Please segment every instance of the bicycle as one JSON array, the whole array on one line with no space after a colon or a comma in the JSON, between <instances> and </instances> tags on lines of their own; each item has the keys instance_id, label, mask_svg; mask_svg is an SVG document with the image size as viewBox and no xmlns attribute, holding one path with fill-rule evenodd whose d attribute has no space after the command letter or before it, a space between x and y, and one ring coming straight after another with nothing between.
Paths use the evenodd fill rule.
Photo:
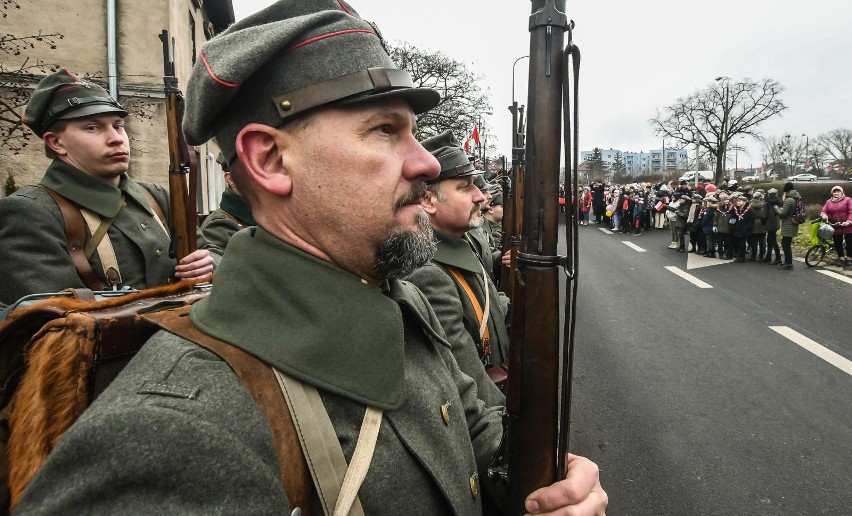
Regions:
<instances>
[{"instance_id":1,"label":"bicycle","mask_svg":"<svg viewBox=\"0 0 852 516\"><path fill-rule=\"evenodd\" d=\"M819 218L810 221L812 225L819 224L815 237L818 241L807 252L805 256L805 262L808 267L814 267L820 264L824 260L827 253L836 252L834 246L833 238L834 234L834 228L843 225L843 223L828 223Z\"/></svg>"}]
</instances>

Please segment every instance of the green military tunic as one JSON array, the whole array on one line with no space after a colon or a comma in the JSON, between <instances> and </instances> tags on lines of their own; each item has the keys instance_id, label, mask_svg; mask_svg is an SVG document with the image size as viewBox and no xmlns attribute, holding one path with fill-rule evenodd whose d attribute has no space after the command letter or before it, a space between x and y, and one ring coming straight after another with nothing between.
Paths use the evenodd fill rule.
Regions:
<instances>
[{"instance_id":1,"label":"green military tunic","mask_svg":"<svg viewBox=\"0 0 852 516\"><path fill-rule=\"evenodd\" d=\"M201 233L206 241L224 250L229 240L235 233L243 228L256 225L250 208L243 198L228 187L222 194L219 209L213 211L206 217L200 228Z\"/></svg>"},{"instance_id":2,"label":"green military tunic","mask_svg":"<svg viewBox=\"0 0 852 516\"><path fill-rule=\"evenodd\" d=\"M149 190L165 215L169 216L168 194L161 186L133 181L127 174L122 175L118 187L107 184L59 160L54 160L40 182L72 202L97 214L103 219L116 216L107 233L114 248L122 280L121 285L140 289L165 284L174 271L175 260L169 257L169 237L157 220L141 188ZM67 288L81 288L85 286L80 278L68 252L64 220L56 202L44 189L37 187L24 187L5 199L0 199L0 269L3 279L0 283L0 303L9 304L26 295L45 292L54 292ZM106 280L99 256L95 251L89 260L94 274L106 285ZM127 205L119 211L122 195ZM86 226L86 241L92 236Z\"/></svg>"},{"instance_id":3,"label":"green military tunic","mask_svg":"<svg viewBox=\"0 0 852 516\"><path fill-rule=\"evenodd\" d=\"M434 260L415 271L407 278L423 292L435 312L450 343L457 361L464 372L476 380L479 386L480 396L490 406L506 404L503 396L486 374L483 365L487 367L501 363L508 358L509 338L505 323L506 315L497 291L490 279L483 276L482 267L475 254L466 240L452 236L435 229L437 248ZM447 267L453 267L464 277L479 303L481 310L485 311L485 288L489 293L489 317L487 323L489 329L491 354L484 357L479 334L479 322L472 302L464 289L450 273Z\"/></svg>"},{"instance_id":4,"label":"green military tunic","mask_svg":"<svg viewBox=\"0 0 852 516\"><path fill-rule=\"evenodd\" d=\"M258 227L233 235L210 296L194 305L190 317L202 331L229 342L318 389L348 462L352 458L366 404L384 410L374 457L358 496L367 514L481 514L483 492L499 497L500 490L485 478L486 467L498 449L502 431L501 410L487 409L478 397L475 383L458 368L437 319L420 292L409 283L392 279L379 287L369 287L358 277L292 247ZM62 439L26 491L16 513L93 514L139 513L256 514L290 514L267 422L233 372L219 358L192 343L165 332L157 333Z\"/></svg>"}]
</instances>

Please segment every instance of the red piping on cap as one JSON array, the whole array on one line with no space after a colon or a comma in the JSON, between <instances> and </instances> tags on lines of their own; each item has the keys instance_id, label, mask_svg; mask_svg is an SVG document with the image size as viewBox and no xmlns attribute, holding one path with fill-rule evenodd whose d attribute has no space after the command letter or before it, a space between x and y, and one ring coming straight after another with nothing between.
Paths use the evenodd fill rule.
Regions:
<instances>
[{"instance_id":1,"label":"red piping on cap","mask_svg":"<svg viewBox=\"0 0 852 516\"><path fill-rule=\"evenodd\" d=\"M339 35L347 34L352 33L367 33L372 35L377 36L372 30L366 29L350 29L348 30L338 31L314 37L301 42L294 45L284 50L285 53L290 51L320 40Z\"/></svg>"},{"instance_id":2,"label":"red piping on cap","mask_svg":"<svg viewBox=\"0 0 852 516\"><path fill-rule=\"evenodd\" d=\"M213 71L203 52L201 52L200 55L207 71L213 80L226 87L236 88L241 85L238 83L233 83L227 82L217 77L217 76Z\"/></svg>"},{"instance_id":3,"label":"red piping on cap","mask_svg":"<svg viewBox=\"0 0 852 516\"><path fill-rule=\"evenodd\" d=\"M337 0L340 6L345 12L351 16L355 16L355 14L348 9L341 0Z\"/></svg>"}]
</instances>

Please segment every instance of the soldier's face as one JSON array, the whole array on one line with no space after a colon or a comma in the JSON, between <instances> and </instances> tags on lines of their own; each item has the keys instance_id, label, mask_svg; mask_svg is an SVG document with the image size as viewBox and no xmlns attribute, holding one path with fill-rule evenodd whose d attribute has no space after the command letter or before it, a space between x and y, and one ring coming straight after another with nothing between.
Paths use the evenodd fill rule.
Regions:
<instances>
[{"instance_id":1,"label":"soldier's face","mask_svg":"<svg viewBox=\"0 0 852 516\"><path fill-rule=\"evenodd\" d=\"M424 181L436 177L441 170L437 160L421 146L413 134L416 128L413 112L406 102L399 99L337 107L325 108L313 115L299 136L290 141L291 149L286 154L292 180L292 190L289 216L299 236L322 257L367 279L380 279L394 273L375 270L377 263L384 260L377 254L391 236L397 240L422 234L425 215L419 203L425 193Z\"/></svg>"},{"instance_id":2,"label":"soldier's face","mask_svg":"<svg viewBox=\"0 0 852 516\"><path fill-rule=\"evenodd\" d=\"M64 129L55 133L45 133L45 141L57 154L63 160L89 175L110 183L117 184L120 175L128 170L130 157L129 140L124 128L124 119L114 114L102 114L84 118L68 120Z\"/></svg>"},{"instance_id":3,"label":"soldier's face","mask_svg":"<svg viewBox=\"0 0 852 516\"><path fill-rule=\"evenodd\" d=\"M485 201L485 195L474 185L472 176L458 178L454 178L441 181L440 186L443 196L443 200L439 199L437 195L430 193L424 203L424 207L430 215L433 225L444 232L460 237L468 230L479 226L482 222L483 218L479 207L481 203Z\"/></svg>"}]
</instances>

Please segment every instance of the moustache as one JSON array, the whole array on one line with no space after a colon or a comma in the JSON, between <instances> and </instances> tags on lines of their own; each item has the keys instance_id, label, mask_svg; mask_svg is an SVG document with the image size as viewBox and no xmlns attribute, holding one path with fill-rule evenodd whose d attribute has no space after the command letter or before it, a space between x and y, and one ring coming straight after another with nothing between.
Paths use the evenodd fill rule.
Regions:
<instances>
[{"instance_id":1,"label":"moustache","mask_svg":"<svg viewBox=\"0 0 852 516\"><path fill-rule=\"evenodd\" d=\"M419 204L424 198L427 192L426 184L421 182L413 186L410 191L395 202L394 211L396 211L410 204Z\"/></svg>"}]
</instances>

